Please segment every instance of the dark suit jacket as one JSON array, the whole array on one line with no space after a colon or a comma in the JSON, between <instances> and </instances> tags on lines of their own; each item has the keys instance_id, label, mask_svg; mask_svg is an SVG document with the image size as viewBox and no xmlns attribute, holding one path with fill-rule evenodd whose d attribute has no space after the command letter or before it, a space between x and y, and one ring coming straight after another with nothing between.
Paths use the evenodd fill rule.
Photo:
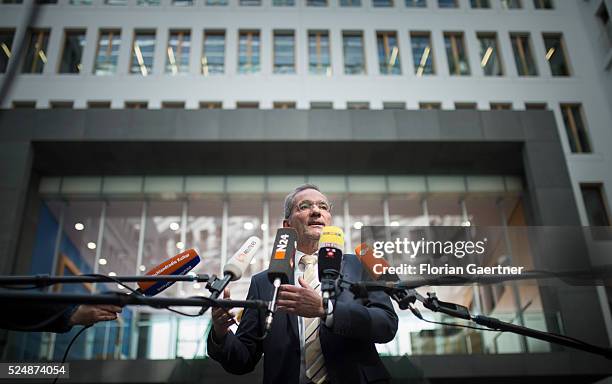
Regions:
<instances>
[{"instance_id":1,"label":"dark suit jacket","mask_svg":"<svg viewBox=\"0 0 612 384\"><path fill-rule=\"evenodd\" d=\"M333 327L321 326L320 339L329 380L333 383L362 383L385 382L389 379L389 375L379 357L374 343L387 343L394 338L398 324L398 318L388 296L382 292L371 293L368 300L356 299L350 291L345 289L338 296L334 306ZM285 384L298 384L300 372L300 345L297 321L297 316L281 312L276 312L271 331L263 342L256 339L263 334L265 312L246 308L236 334L229 332L219 345L212 340L212 329L207 340L209 356L219 362L227 372L238 374L245 374L253 370L263 354L264 358L264 383ZM268 281L266 270L252 277L247 299L271 300L274 286ZM343 256L341 272L346 280L353 281L364 280L367 275L355 255L347 254Z\"/></svg>"},{"instance_id":2,"label":"dark suit jacket","mask_svg":"<svg viewBox=\"0 0 612 384\"><path fill-rule=\"evenodd\" d=\"M68 321L78 306L75 305L41 303L35 303L15 302L4 306L4 310L3 314L0 318L0 328L19 331L64 333L70 331L72 327Z\"/></svg>"}]
</instances>

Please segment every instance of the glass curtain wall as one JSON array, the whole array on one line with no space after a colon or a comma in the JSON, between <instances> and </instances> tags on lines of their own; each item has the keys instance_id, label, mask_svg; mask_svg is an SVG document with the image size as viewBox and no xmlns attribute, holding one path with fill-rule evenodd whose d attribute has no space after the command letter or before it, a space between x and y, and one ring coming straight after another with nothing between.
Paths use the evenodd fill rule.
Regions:
<instances>
[{"instance_id":1,"label":"glass curtain wall","mask_svg":"<svg viewBox=\"0 0 612 384\"><path fill-rule=\"evenodd\" d=\"M245 299L252 275L267 268L276 229L282 227L284 198L294 187L306 182L317 184L332 202L333 223L345 231L345 251L350 253L361 241L360 227L371 225L410 226L525 226L519 179L501 176L315 176L298 177L231 176L223 177L157 177L105 178L104 182L67 177L44 179L40 186L44 202L40 212L31 273L97 273L123 275L143 274L158 264L188 248L197 248L202 260L193 272L220 275L224 265L249 236L263 238L263 244L241 279L231 285L232 299ZM147 358L151 359L202 358L206 356L204 337L210 326L210 315L192 318L146 307L131 307L123 312L119 321L98 324L72 350L72 358L107 359ZM493 353L539 352L548 350L546 344L525 340L517 336L462 329L452 330L424 322L397 308L401 326L394 341L378 346L380 354L399 356L404 354ZM492 286L437 287L433 290L441 297L467 306L476 311L542 329L546 328L537 286L505 283ZM493 254L496 262L532 266L531 254L525 243L509 235L496 240ZM22 356L31 358L58 357L64 350L67 337L44 334L23 344ZM209 294L202 283L176 283L160 295L167 297L184 297ZM116 283L73 288L85 292L94 291L122 290ZM445 320L437 314L425 311L429 319ZM194 308L181 308L186 312L194 312Z\"/></svg>"}]
</instances>

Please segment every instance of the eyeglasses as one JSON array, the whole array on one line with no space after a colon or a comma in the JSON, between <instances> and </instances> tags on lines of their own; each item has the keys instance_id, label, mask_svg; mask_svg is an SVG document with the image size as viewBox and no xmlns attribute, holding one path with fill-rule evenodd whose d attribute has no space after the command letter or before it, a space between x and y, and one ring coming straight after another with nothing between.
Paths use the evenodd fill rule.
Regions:
<instances>
[{"instance_id":1,"label":"eyeglasses","mask_svg":"<svg viewBox=\"0 0 612 384\"><path fill-rule=\"evenodd\" d=\"M317 206L319 210L324 211L331 211L331 204L326 201L322 201L314 202L308 200L304 200L297 204L296 208L298 212L302 212L308 210L312 210L315 205Z\"/></svg>"}]
</instances>

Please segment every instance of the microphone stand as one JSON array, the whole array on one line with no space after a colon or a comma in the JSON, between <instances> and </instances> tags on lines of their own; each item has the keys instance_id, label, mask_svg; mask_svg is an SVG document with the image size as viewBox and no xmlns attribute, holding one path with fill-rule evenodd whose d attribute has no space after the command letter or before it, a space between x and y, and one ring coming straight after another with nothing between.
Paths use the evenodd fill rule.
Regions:
<instances>
[{"instance_id":1,"label":"microphone stand","mask_svg":"<svg viewBox=\"0 0 612 384\"><path fill-rule=\"evenodd\" d=\"M414 304L419 300L425 308L454 317L474 322L490 329L509 332L541 340L600 355L608 359L612 359L612 348L596 346L574 338L554 333L541 331L502 321L496 318L480 315L471 315L467 307L453 303L440 301L434 293L428 291L426 299L412 288L406 288L407 285L416 288L418 283L410 283L406 282L394 283L367 282L353 283L344 281L340 283L347 283L356 297L367 298L369 291L383 291L393 298L399 305L400 309L410 309L415 316L422 320L422 316ZM442 279L429 279L435 284L430 285L444 285L449 281L454 280L455 276L447 276ZM500 282L499 279L489 279L493 281ZM549 274L544 277L551 277Z\"/></svg>"},{"instance_id":2,"label":"microphone stand","mask_svg":"<svg viewBox=\"0 0 612 384\"><path fill-rule=\"evenodd\" d=\"M14 292L0 291L0 304L9 303L13 305L18 305L21 303L47 303L86 304L110 304L122 307L128 305L149 306L155 308L165 308L171 306L181 306L196 307L209 306L227 308L237 307L246 308L267 308L269 302L261 300L227 300L213 299L205 297L177 298L162 298L134 295L118 292L111 292L103 294L72 294L32 292Z\"/></svg>"},{"instance_id":3,"label":"microphone stand","mask_svg":"<svg viewBox=\"0 0 612 384\"><path fill-rule=\"evenodd\" d=\"M32 285L40 288L56 284L69 283L69 284L121 282L126 283L131 282L164 281L179 282L177 281L198 282L206 282L211 279L207 274L187 275L165 275L119 276L90 275L64 276L52 276L48 274L40 274L32 276L0 276L0 286L9 287L13 286Z\"/></svg>"}]
</instances>

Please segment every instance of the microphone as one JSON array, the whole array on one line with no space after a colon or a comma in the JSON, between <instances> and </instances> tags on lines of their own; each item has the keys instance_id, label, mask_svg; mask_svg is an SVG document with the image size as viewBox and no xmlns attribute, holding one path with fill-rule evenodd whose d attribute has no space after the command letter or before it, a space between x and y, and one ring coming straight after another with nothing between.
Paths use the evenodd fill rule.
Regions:
<instances>
[{"instance_id":1,"label":"microphone","mask_svg":"<svg viewBox=\"0 0 612 384\"><path fill-rule=\"evenodd\" d=\"M373 280L383 281L390 283L396 283L401 281L397 274L393 274L377 273L375 269L377 265L381 266L380 270L382 271L384 267L390 267L386 259L375 257L373 253L374 251L367 243L361 243L355 249L355 254L362 264L365 269ZM384 289L380 288L387 292L398 304L401 310L410 309L417 317L422 318L414 304L417 299L422 299L421 295L413 289L396 290ZM368 297L368 287L363 284L358 283L351 286L350 290L358 297ZM386 284L391 286L394 284Z\"/></svg>"},{"instance_id":2,"label":"microphone","mask_svg":"<svg viewBox=\"0 0 612 384\"><path fill-rule=\"evenodd\" d=\"M295 229L291 228L278 228L273 246L271 258L267 274L269 281L273 284L274 288L272 299L269 304L265 321L265 328L264 335L270 331L273 319L276 309L278 291L281 284L289 284L292 279L294 272L294 259L297 246L297 233Z\"/></svg>"},{"instance_id":3,"label":"microphone","mask_svg":"<svg viewBox=\"0 0 612 384\"><path fill-rule=\"evenodd\" d=\"M334 226L325 226L322 230L319 241L318 264L319 279L321 283L321 290L323 298L323 304L327 314L329 314L329 299L335 295L336 288L335 279L339 276L341 267L344 244L344 235L341 228Z\"/></svg>"},{"instance_id":4,"label":"microphone","mask_svg":"<svg viewBox=\"0 0 612 384\"><path fill-rule=\"evenodd\" d=\"M253 236L246 240L235 254L230 259L225 265L223 271L224 277L221 279L215 277L212 282L210 280L205 287L211 292L210 298L217 299L230 282L231 281L235 281L241 278L243 273L248 267L261 244L261 240L257 237Z\"/></svg>"},{"instance_id":5,"label":"microphone","mask_svg":"<svg viewBox=\"0 0 612 384\"><path fill-rule=\"evenodd\" d=\"M158 265L146 273L146 275L156 276L163 275L185 275L197 265L201 260L196 250L192 248L180 253ZM137 282L139 292L146 296L154 296L171 286L175 282L169 281L159 281L155 282Z\"/></svg>"}]
</instances>

